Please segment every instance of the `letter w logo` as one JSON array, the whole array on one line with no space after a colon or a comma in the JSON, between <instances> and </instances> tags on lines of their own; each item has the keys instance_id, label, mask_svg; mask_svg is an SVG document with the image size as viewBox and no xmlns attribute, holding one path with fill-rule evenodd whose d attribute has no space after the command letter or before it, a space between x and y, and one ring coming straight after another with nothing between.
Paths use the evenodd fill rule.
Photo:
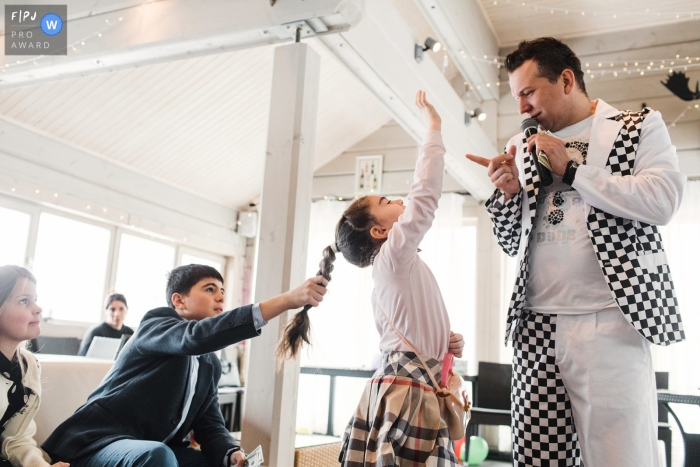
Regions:
<instances>
[{"instance_id":1,"label":"letter w logo","mask_svg":"<svg viewBox=\"0 0 700 467\"><path fill-rule=\"evenodd\" d=\"M46 20L46 28L50 30L54 30L56 29L58 25L58 21L55 20L53 21Z\"/></svg>"}]
</instances>

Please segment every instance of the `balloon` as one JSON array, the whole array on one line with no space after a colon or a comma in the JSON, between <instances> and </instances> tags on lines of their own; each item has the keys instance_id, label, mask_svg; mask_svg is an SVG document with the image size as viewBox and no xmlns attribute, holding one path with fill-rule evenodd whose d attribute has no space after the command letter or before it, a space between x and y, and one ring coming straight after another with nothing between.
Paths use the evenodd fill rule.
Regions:
<instances>
[{"instance_id":1,"label":"balloon","mask_svg":"<svg viewBox=\"0 0 700 467\"><path fill-rule=\"evenodd\" d=\"M469 446L469 453L468 462L469 466L475 465L479 464L485 460L488 454L489 449L486 440L478 436L471 436Z\"/></svg>"}]
</instances>

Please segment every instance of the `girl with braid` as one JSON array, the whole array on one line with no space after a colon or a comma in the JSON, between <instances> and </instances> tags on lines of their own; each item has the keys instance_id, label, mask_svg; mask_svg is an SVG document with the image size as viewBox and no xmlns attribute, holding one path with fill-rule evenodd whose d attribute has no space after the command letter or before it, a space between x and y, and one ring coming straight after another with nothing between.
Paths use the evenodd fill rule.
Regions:
<instances>
[{"instance_id":1,"label":"girl with braid","mask_svg":"<svg viewBox=\"0 0 700 467\"><path fill-rule=\"evenodd\" d=\"M373 266L374 291L372 295L375 323L380 336L380 349L383 355L382 364L368 383L357 409L346 430L340 460L344 467L385 466L460 466L451 446L447 424L441 419L435 385L440 380L443 356L448 352L460 357L463 345L462 335L451 333L449 318L437 283L431 271L419 256L419 244L431 226L443 186L445 148L441 136L441 118L420 90L415 99L428 128L416 165L413 184L408 195L409 203L378 196L365 196L351 204L337 224L334 243L324 250L319 273L329 280L336 254L341 252L347 261L359 267ZM294 356L308 333L308 316L303 312L296 315L286 332L280 350ZM414 349L424 358L424 367Z\"/></svg>"}]
</instances>

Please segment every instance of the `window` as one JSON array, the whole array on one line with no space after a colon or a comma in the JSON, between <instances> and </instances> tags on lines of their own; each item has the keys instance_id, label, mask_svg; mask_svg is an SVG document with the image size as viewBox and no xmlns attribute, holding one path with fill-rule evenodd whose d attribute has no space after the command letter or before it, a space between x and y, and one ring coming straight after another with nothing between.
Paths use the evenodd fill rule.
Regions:
<instances>
[{"instance_id":1,"label":"window","mask_svg":"<svg viewBox=\"0 0 700 467\"><path fill-rule=\"evenodd\" d=\"M219 261L208 258L206 258L196 254L186 253L182 253L182 259L180 265L198 264L210 266L217 270L223 275L224 271L223 270L224 262L223 258Z\"/></svg>"},{"instance_id":2,"label":"window","mask_svg":"<svg viewBox=\"0 0 700 467\"><path fill-rule=\"evenodd\" d=\"M39 303L44 308L44 316L56 319L83 321L95 321L99 316L106 284L106 274L109 254L110 230L102 227L47 213L42 213L40 218L34 266L34 273L37 279Z\"/></svg>"},{"instance_id":3,"label":"window","mask_svg":"<svg viewBox=\"0 0 700 467\"><path fill-rule=\"evenodd\" d=\"M371 268L362 269L349 264L340 254L335 261L329 291L317 312L312 313L311 324L312 347L305 348L300 357L302 366L314 366L338 368L373 369L380 364L379 337L375 325L370 296L374 287ZM433 226L421 243L421 257L431 269L440 287L453 330L465 336L464 360L475 359L475 335L476 226L464 226L463 197L455 194L443 194ZM313 203L311 211L307 265L307 276L315 275L324 249L333 241L335 226L349 202L324 200ZM326 377L302 374L299 381L299 393L307 395L298 401L297 427L308 431L326 433L328 385ZM341 434L364 389L365 380L356 378L337 378L334 408L334 434Z\"/></svg>"},{"instance_id":4,"label":"window","mask_svg":"<svg viewBox=\"0 0 700 467\"><path fill-rule=\"evenodd\" d=\"M11 264L21 266L25 266L25 258L31 218L29 214L0 207L0 234L0 265L6 265Z\"/></svg>"},{"instance_id":5,"label":"window","mask_svg":"<svg viewBox=\"0 0 700 467\"><path fill-rule=\"evenodd\" d=\"M166 295L167 274L173 269L175 257L175 247L159 242L128 234L122 234L120 240L115 291L124 294L129 304L129 311L125 320L125 324L132 327L137 326L145 313L154 308L167 306Z\"/></svg>"}]
</instances>

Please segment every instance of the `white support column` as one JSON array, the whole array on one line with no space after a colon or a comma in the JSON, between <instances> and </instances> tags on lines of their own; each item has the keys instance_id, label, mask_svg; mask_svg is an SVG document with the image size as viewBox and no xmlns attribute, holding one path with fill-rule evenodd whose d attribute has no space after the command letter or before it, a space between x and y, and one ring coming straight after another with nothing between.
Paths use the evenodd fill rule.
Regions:
<instances>
[{"instance_id":1,"label":"white support column","mask_svg":"<svg viewBox=\"0 0 700 467\"><path fill-rule=\"evenodd\" d=\"M311 197L320 65L320 56L303 43L296 44L276 48L274 61L266 163L262 195L255 292L256 303L286 291L302 282L305 277ZM261 336L252 340L242 431L242 441L244 448L249 450L260 444L263 448L266 464L281 467L292 467L294 460L294 448L299 361L288 361L277 372L274 350L291 313L288 312L273 320L264 328Z\"/></svg>"}]
</instances>

